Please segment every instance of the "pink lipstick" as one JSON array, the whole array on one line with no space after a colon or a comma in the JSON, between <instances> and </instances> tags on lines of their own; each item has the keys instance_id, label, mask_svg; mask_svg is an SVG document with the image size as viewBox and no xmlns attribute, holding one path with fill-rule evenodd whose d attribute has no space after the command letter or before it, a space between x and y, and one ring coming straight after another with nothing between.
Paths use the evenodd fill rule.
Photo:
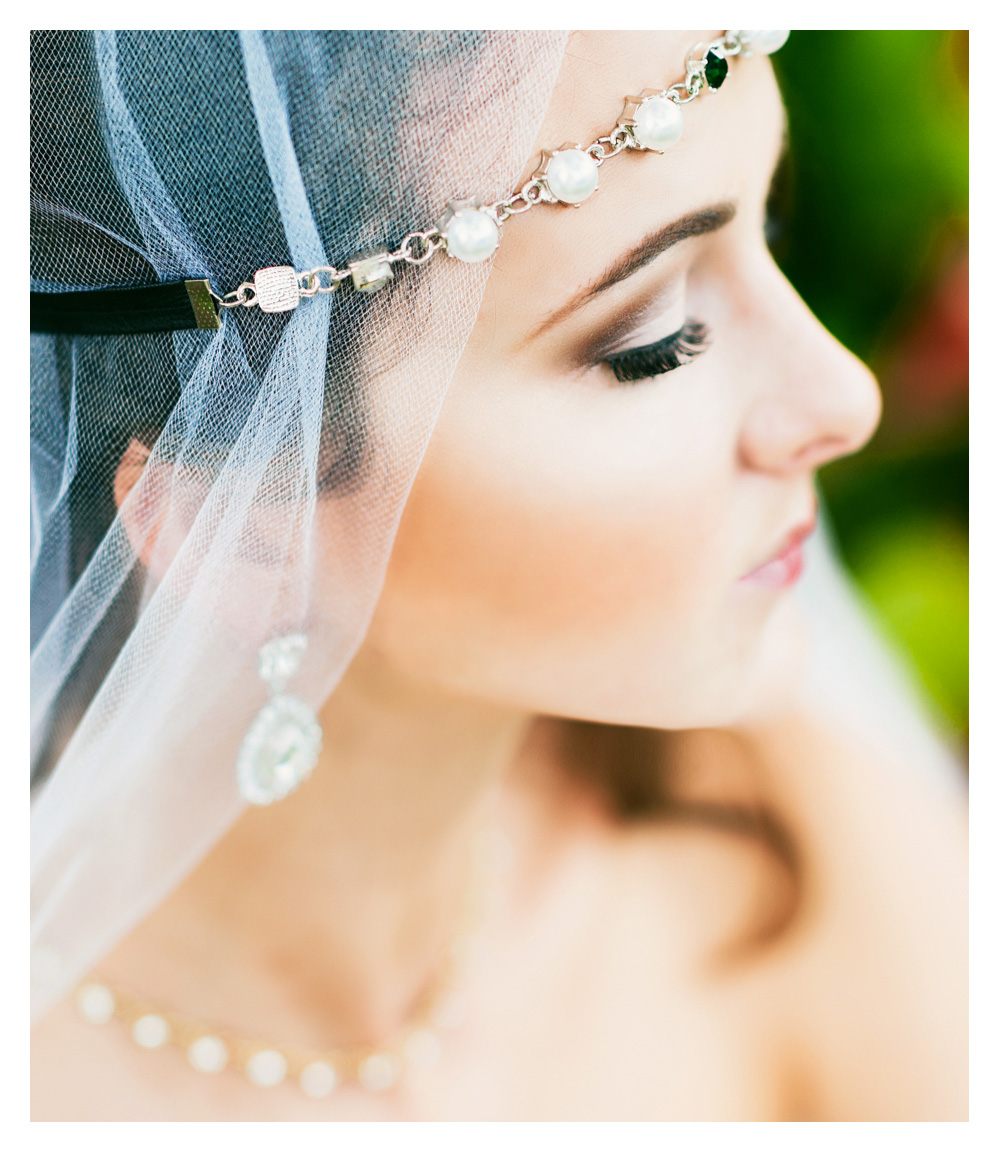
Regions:
<instances>
[{"instance_id":1,"label":"pink lipstick","mask_svg":"<svg viewBox=\"0 0 999 1152\"><path fill-rule=\"evenodd\" d=\"M741 582L750 583L773 588L785 588L795 583L803 570L804 560L803 543L816 527L813 519L789 533L777 554L763 564L741 577Z\"/></svg>"}]
</instances>

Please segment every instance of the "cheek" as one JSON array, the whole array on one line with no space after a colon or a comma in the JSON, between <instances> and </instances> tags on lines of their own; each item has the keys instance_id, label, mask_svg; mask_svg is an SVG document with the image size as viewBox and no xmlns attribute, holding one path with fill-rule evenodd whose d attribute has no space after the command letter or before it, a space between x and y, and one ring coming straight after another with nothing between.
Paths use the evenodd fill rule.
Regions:
<instances>
[{"instance_id":1,"label":"cheek","mask_svg":"<svg viewBox=\"0 0 999 1152\"><path fill-rule=\"evenodd\" d=\"M733 502L735 432L721 400L691 372L622 388L560 381L551 387L480 382L474 388L456 386L449 397L405 511L370 636L371 644L410 671L450 686L543 709L625 720L621 710L642 705L641 700L683 699L711 667L717 678L720 649L732 641L727 619L734 566L730 519Z\"/></svg>"}]
</instances>

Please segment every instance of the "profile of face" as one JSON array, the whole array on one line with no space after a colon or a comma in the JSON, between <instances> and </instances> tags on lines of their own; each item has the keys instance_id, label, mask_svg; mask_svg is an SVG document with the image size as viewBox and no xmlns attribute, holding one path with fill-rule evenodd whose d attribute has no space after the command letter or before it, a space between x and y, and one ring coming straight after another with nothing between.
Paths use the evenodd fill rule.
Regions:
<instances>
[{"instance_id":1,"label":"profile of face","mask_svg":"<svg viewBox=\"0 0 999 1152\"><path fill-rule=\"evenodd\" d=\"M531 710L608 722L667 727L709 726L730 722L763 701L793 674L799 646L794 584L801 540L814 520L816 468L861 447L877 424L880 398L870 372L821 327L774 265L764 237L765 205L784 134L783 110L768 57L736 61L723 88L685 106L683 138L665 154L627 152L601 167L599 189L582 207L537 209L508 222L479 313L404 511L382 593L362 652L374 661L431 687ZM685 51L719 32L574 33L535 150L604 135L619 113L623 96L683 75Z\"/></svg>"},{"instance_id":2,"label":"profile of face","mask_svg":"<svg viewBox=\"0 0 999 1152\"><path fill-rule=\"evenodd\" d=\"M798 668L802 633L793 587L801 566L801 545L815 519L814 479L817 468L864 445L881 411L876 384L867 369L825 331L784 279L768 251L764 230L768 192L784 141L784 113L768 56L735 60L723 87L683 106L683 136L664 154L626 150L599 169L599 188L580 208L543 206L508 220L476 319L404 508L378 603L354 668L374 669L424 688L523 710L611 723L674 728L726 725L777 699ZM613 125L627 95L682 77L688 49L721 33L708 32L577 32L572 35L521 187L542 149L595 140ZM157 579L175 558L206 493L134 443L120 465L114 491L134 548ZM253 527L283 562L247 565L227 586L221 612L233 633L255 648L262 603L287 603L286 617L294 628L309 594L301 560L308 550L284 504L253 509ZM336 613L367 577L357 536L345 531L342 499L323 499L315 507L319 602L309 605L311 630ZM442 276L444 301L450 262L441 256L421 277Z\"/></svg>"}]
</instances>

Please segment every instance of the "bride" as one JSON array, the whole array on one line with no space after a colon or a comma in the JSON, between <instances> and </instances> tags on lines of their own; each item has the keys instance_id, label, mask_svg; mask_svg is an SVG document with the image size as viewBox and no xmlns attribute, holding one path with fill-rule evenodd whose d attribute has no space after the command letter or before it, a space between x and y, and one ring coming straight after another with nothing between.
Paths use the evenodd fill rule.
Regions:
<instances>
[{"instance_id":1,"label":"bride","mask_svg":"<svg viewBox=\"0 0 999 1152\"><path fill-rule=\"evenodd\" d=\"M71 1120L954 1120L966 1117L965 801L959 775L853 603L824 538L814 479L821 465L862 448L879 419L876 381L812 316L774 265L763 237L768 189L783 149L784 115L768 57L784 33L36 33L33 43L32 639L34 953L33 1118Z\"/></svg>"}]
</instances>

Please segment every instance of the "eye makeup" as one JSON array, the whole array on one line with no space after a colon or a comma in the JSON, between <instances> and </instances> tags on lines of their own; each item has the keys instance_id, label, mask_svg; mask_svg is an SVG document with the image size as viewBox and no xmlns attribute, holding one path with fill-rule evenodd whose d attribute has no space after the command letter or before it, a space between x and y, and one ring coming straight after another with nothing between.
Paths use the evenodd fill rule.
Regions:
<instances>
[{"instance_id":1,"label":"eye makeup","mask_svg":"<svg viewBox=\"0 0 999 1152\"><path fill-rule=\"evenodd\" d=\"M635 348L631 348L605 356L602 361L611 368L619 382L628 383L651 378L673 370L690 362L708 349L710 343L708 329L704 324L687 318L677 331L654 343Z\"/></svg>"},{"instance_id":2,"label":"eye makeup","mask_svg":"<svg viewBox=\"0 0 999 1152\"><path fill-rule=\"evenodd\" d=\"M631 383L661 375L689 363L709 347L708 327L687 315L687 285L689 262L682 262L680 266L666 267L638 298L619 304L615 312L575 345L570 353L575 369L587 374L598 369L597 377L606 383L606 371L609 367L619 383Z\"/></svg>"}]
</instances>

